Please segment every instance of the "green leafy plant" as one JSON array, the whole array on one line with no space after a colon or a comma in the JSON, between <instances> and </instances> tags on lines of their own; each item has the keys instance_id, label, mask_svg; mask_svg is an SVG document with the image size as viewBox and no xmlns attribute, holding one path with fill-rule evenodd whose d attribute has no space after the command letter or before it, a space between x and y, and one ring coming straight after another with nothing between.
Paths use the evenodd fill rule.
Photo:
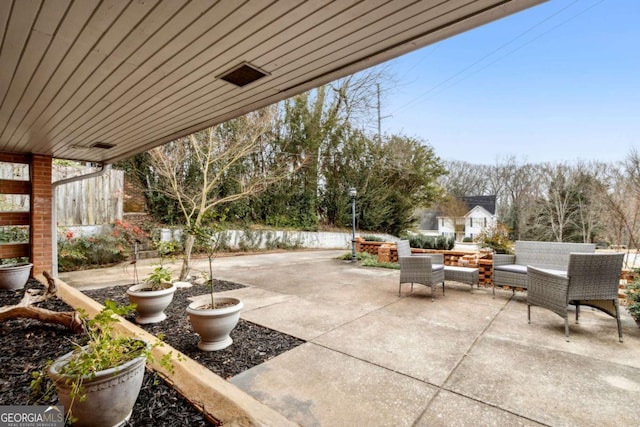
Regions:
<instances>
[{"instance_id":1,"label":"green leafy plant","mask_svg":"<svg viewBox=\"0 0 640 427\"><path fill-rule=\"evenodd\" d=\"M83 384L101 371L116 367L142 356L149 363L155 362L151 351L157 347L163 345L161 336L155 343L150 344L137 338L129 337L116 333L113 325L119 321L116 315L125 316L135 309L134 305L119 305L111 300L107 300L103 309L90 320L85 310L78 310L83 322L88 340L86 344L74 343L74 348L68 361L59 368L58 373L69 378L65 382L71 386L72 404L67 413L68 421L73 421L71 409L75 400L82 402L87 399ZM34 394L44 395L45 399L51 399L55 384L45 387L45 381L49 377L45 374L54 361L49 361L43 370L33 372L31 386ZM159 364L173 374L172 351L163 356Z\"/></svg>"},{"instance_id":2,"label":"green leafy plant","mask_svg":"<svg viewBox=\"0 0 640 427\"><path fill-rule=\"evenodd\" d=\"M164 289L168 283L172 282L171 270L167 267L164 266L165 258L171 254L172 242L159 242L154 245L159 255L160 259L159 263L155 265L153 271L148 274L144 281L148 286L149 284L152 290L157 290Z\"/></svg>"},{"instance_id":3,"label":"green leafy plant","mask_svg":"<svg viewBox=\"0 0 640 427\"><path fill-rule=\"evenodd\" d=\"M626 302L626 308L629 313L636 321L640 321L640 276L637 276L640 272L636 270L636 278L632 283L628 283L625 290Z\"/></svg>"},{"instance_id":4,"label":"green leafy plant","mask_svg":"<svg viewBox=\"0 0 640 427\"><path fill-rule=\"evenodd\" d=\"M27 263L29 262L29 258L27 257L13 257L11 258L4 258L0 259L0 265L15 265Z\"/></svg>"},{"instance_id":5,"label":"green leafy plant","mask_svg":"<svg viewBox=\"0 0 640 427\"><path fill-rule=\"evenodd\" d=\"M356 260L359 261L363 261L366 259L373 257L374 256L366 252L357 252L356 255ZM352 254L351 252L347 252L342 255L338 257L337 258L337 259L347 261L351 261L352 259Z\"/></svg>"},{"instance_id":6,"label":"green leafy plant","mask_svg":"<svg viewBox=\"0 0 640 427\"><path fill-rule=\"evenodd\" d=\"M151 286L151 289L154 290L162 289L166 283L171 283L172 278L171 271L166 267L161 264L155 266L154 270L145 278L145 283Z\"/></svg>"},{"instance_id":7,"label":"green leafy plant","mask_svg":"<svg viewBox=\"0 0 640 427\"><path fill-rule=\"evenodd\" d=\"M400 268L399 264L394 262L381 262L376 259L378 258L373 257L371 258L365 259L362 264L363 266L372 267L383 268L399 270Z\"/></svg>"},{"instance_id":8,"label":"green leafy plant","mask_svg":"<svg viewBox=\"0 0 640 427\"><path fill-rule=\"evenodd\" d=\"M394 269L399 269L399 264L392 262L382 262L378 261L377 256L370 254L366 252L360 252L356 254L356 259L362 262L362 266L383 268ZM343 255L339 256L338 259L348 261L352 260L352 256L351 252L348 252Z\"/></svg>"},{"instance_id":9,"label":"green leafy plant","mask_svg":"<svg viewBox=\"0 0 640 427\"><path fill-rule=\"evenodd\" d=\"M174 240L162 241L158 240L154 240L153 245L154 249L158 252L159 256L163 258L173 258L177 254L181 253L184 249L182 243Z\"/></svg>"},{"instance_id":10,"label":"green leafy plant","mask_svg":"<svg viewBox=\"0 0 640 427\"><path fill-rule=\"evenodd\" d=\"M0 228L0 243L6 243L29 242L29 230L28 226L4 226Z\"/></svg>"}]
</instances>

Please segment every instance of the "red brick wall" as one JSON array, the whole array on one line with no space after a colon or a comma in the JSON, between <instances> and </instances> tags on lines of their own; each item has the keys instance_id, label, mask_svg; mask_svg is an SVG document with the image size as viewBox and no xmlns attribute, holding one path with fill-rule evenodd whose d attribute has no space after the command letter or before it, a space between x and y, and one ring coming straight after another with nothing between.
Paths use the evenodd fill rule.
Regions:
<instances>
[{"instance_id":1,"label":"red brick wall","mask_svg":"<svg viewBox=\"0 0 640 427\"><path fill-rule=\"evenodd\" d=\"M52 267L52 203L53 199L52 178L52 158L48 156L33 154L30 168L31 176L32 190L30 199L31 203L30 209L31 221L30 233L31 241L31 260L34 265L32 273L33 275L41 274L44 270L51 271Z\"/></svg>"},{"instance_id":2,"label":"red brick wall","mask_svg":"<svg viewBox=\"0 0 640 427\"><path fill-rule=\"evenodd\" d=\"M29 212L2 212L0 215L0 226L8 226L25 225L29 224Z\"/></svg>"},{"instance_id":3,"label":"red brick wall","mask_svg":"<svg viewBox=\"0 0 640 427\"><path fill-rule=\"evenodd\" d=\"M2 188L2 194L29 194L31 190L31 184L27 181L4 180L0 180L0 188Z\"/></svg>"},{"instance_id":4,"label":"red brick wall","mask_svg":"<svg viewBox=\"0 0 640 427\"><path fill-rule=\"evenodd\" d=\"M28 164L29 162L29 156L21 154L11 153L0 152L0 162L17 163Z\"/></svg>"},{"instance_id":5,"label":"red brick wall","mask_svg":"<svg viewBox=\"0 0 640 427\"><path fill-rule=\"evenodd\" d=\"M26 257L30 257L30 248L29 244L23 243L19 244L4 244L0 245L0 258L7 258Z\"/></svg>"}]
</instances>

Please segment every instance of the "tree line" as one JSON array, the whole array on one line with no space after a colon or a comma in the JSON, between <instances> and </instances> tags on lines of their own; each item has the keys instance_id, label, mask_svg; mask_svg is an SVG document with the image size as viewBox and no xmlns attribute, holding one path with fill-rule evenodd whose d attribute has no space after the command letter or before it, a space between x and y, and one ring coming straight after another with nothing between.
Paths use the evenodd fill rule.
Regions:
<instances>
[{"instance_id":1,"label":"tree line","mask_svg":"<svg viewBox=\"0 0 640 427\"><path fill-rule=\"evenodd\" d=\"M579 160L551 163L534 163L520 162L513 156L500 160L494 165L481 165L458 161L446 162L448 174L439 179L448 194L455 196L484 195L497 195L497 218L510 230L512 240L518 239L569 242L591 242L636 247L640 230L640 154L635 150L630 152L624 160L618 163Z\"/></svg>"},{"instance_id":2,"label":"tree line","mask_svg":"<svg viewBox=\"0 0 640 427\"><path fill-rule=\"evenodd\" d=\"M443 163L423 140L402 135L379 135L368 132L366 126L374 119L375 109L371 102L384 71L374 70L346 78L165 145L122 162L118 166L136 178L139 185L144 189L149 210L161 222L170 224L199 225L224 219L235 224L262 224L272 227L311 230L351 226L351 201L348 190L353 186L357 191L357 225L359 229L398 234L413 226L415 207L432 204L442 194L438 179L446 172Z\"/></svg>"},{"instance_id":3,"label":"tree line","mask_svg":"<svg viewBox=\"0 0 640 427\"><path fill-rule=\"evenodd\" d=\"M379 115L380 104L375 105L381 81L388 79L384 69L373 69L332 83L141 154L119 164L144 190L149 210L160 222L194 227L226 221L238 225L262 224L270 227L312 230L335 227L351 227L349 187L357 188L356 221L359 230L384 232L397 235L416 226L416 212L421 208L455 206L452 198L463 196L497 195L497 219L509 229L511 239L594 242L634 246L638 236L640 155L634 151L620 164L581 161L537 164L520 162L512 155L492 165L480 165L457 161L442 161L423 139L396 134L378 134L367 130Z\"/></svg>"}]
</instances>

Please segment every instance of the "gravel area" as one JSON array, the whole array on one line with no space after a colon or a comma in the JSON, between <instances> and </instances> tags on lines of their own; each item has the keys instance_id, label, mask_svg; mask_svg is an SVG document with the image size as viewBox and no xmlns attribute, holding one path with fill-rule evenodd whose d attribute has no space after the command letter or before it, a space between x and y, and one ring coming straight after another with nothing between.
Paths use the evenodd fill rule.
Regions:
<instances>
[{"instance_id":1,"label":"gravel area","mask_svg":"<svg viewBox=\"0 0 640 427\"><path fill-rule=\"evenodd\" d=\"M151 334L164 333L166 342L222 377L227 379L305 342L294 337L242 320L230 335L235 342L226 349L215 352L203 352L197 349L198 336L192 331L186 312L189 297L206 293L206 289L200 285L189 288L179 288L174 295L174 299L166 312L168 317L165 321L152 325L140 325ZM30 388L31 372L42 369L47 362L72 350L72 342L84 343L85 337L73 334L62 326L46 324L29 318L0 322L0 345L3 350L0 356L0 405L40 405L56 403L56 396L51 402L32 396ZM128 426L203 426L216 425L214 420L209 420L163 380L152 372L148 372ZM129 303L124 290L129 286L119 286L88 291L84 292L101 303L108 298L121 303ZM24 294L24 290L12 291L0 290L0 306L17 304ZM70 311L71 307L55 297L40 304L38 306L57 311ZM218 281L215 286L216 292L244 286L230 282ZM25 289L43 287L38 281L30 280ZM129 320L133 321L135 316L131 315Z\"/></svg>"}]
</instances>

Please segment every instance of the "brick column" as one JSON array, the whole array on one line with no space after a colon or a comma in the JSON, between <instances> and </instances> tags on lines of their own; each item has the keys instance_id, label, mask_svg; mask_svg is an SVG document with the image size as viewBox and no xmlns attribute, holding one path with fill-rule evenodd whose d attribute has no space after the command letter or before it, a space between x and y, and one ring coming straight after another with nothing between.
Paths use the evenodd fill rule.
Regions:
<instances>
[{"instance_id":1,"label":"brick column","mask_svg":"<svg viewBox=\"0 0 640 427\"><path fill-rule=\"evenodd\" d=\"M53 198L52 175L52 157L43 155L32 154L31 167L30 166L32 187L31 191L30 204L31 225L30 229L31 251L30 257L31 261L34 265L32 273L34 275L40 274L45 270L51 272L52 268L52 206Z\"/></svg>"},{"instance_id":2,"label":"brick column","mask_svg":"<svg viewBox=\"0 0 640 427\"><path fill-rule=\"evenodd\" d=\"M392 250L392 244L383 243L380 247L379 245L378 254L378 261L381 262L393 262L392 257L391 248ZM398 254L396 250L395 252L395 244L393 244L394 253ZM397 254L396 256L396 262L397 260Z\"/></svg>"}]
</instances>

